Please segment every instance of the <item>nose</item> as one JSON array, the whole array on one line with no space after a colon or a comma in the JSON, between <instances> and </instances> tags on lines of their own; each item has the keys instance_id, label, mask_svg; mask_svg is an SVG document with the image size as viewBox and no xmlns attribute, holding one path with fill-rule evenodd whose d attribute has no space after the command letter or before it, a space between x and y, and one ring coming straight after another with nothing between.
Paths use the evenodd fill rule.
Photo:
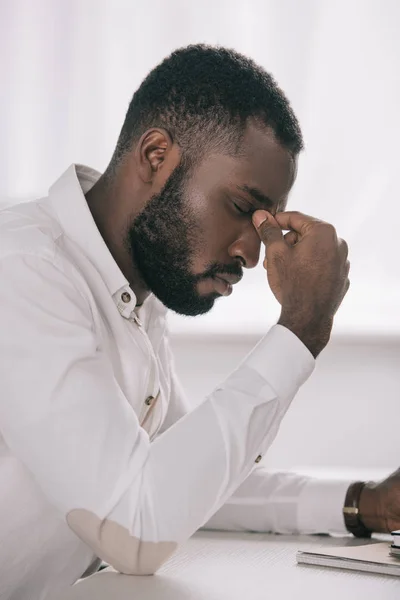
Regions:
<instances>
[{"instance_id":1,"label":"nose","mask_svg":"<svg viewBox=\"0 0 400 600\"><path fill-rule=\"evenodd\" d=\"M253 225L251 223L244 233L242 232L241 236L232 243L228 251L230 256L233 258L239 259L245 268L253 268L258 264L260 252L261 242L258 234Z\"/></svg>"}]
</instances>

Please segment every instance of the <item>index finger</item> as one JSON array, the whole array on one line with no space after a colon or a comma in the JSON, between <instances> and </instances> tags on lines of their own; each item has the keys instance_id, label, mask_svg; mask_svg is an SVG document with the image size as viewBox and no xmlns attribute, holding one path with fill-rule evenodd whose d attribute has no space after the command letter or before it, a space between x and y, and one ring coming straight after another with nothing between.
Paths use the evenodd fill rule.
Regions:
<instances>
[{"instance_id":1,"label":"index finger","mask_svg":"<svg viewBox=\"0 0 400 600\"><path fill-rule=\"evenodd\" d=\"M275 213L275 218L279 225L283 230L291 230L296 232L300 234L304 234L308 229L317 223L322 221L313 217L297 211L288 211L286 212Z\"/></svg>"}]
</instances>

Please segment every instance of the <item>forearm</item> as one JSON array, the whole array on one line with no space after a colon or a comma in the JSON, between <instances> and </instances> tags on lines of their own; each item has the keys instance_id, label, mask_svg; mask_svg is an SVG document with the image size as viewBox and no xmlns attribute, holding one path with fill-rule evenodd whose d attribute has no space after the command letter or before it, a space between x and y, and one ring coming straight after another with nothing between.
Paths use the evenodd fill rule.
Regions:
<instances>
[{"instance_id":1,"label":"forearm","mask_svg":"<svg viewBox=\"0 0 400 600\"><path fill-rule=\"evenodd\" d=\"M173 551L177 545L189 537L219 509L251 472L258 456L265 453L275 436L280 423L297 389L312 368L312 361L302 360L297 341L291 334L278 328L265 338L243 364L196 409L178 421L151 445L143 467L111 513L98 515L97 525L85 530L85 514L70 520L70 525L97 553L121 571L132 572L154 571ZM269 370L266 366L264 378L259 373L260 365L270 357ZM281 378L288 361L291 366L291 377ZM109 539L113 541L114 549L110 559ZM122 549L116 557L117 548ZM285 347L280 345L284 339Z\"/></svg>"},{"instance_id":2,"label":"forearm","mask_svg":"<svg viewBox=\"0 0 400 600\"><path fill-rule=\"evenodd\" d=\"M298 533L306 534L329 533L346 533L342 513L342 508L349 480L320 480L293 473L269 473L264 467L255 469L225 504L203 527L208 529L241 530L287 534Z\"/></svg>"}]
</instances>

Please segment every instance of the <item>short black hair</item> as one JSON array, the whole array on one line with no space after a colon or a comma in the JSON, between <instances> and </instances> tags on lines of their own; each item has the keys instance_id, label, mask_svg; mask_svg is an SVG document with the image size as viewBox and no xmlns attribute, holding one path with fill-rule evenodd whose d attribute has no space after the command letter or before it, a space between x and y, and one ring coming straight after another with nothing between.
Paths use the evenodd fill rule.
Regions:
<instances>
[{"instance_id":1,"label":"short black hair","mask_svg":"<svg viewBox=\"0 0 400 600\"><path fill-rule=\"evenodd\" d=\"M288 100L271 75L252 60L232 50L199 44L176 50L149 73L131 100L118 141L113 163L123 157L146 130L157 126L167 130L173 139L182 149L183 155L197 157L206 149L223 145L238 148L248 120L253 118L255 123L272 129L277 140L294 156L304 148L300 126Z\"/></svg>"}]
</instances>

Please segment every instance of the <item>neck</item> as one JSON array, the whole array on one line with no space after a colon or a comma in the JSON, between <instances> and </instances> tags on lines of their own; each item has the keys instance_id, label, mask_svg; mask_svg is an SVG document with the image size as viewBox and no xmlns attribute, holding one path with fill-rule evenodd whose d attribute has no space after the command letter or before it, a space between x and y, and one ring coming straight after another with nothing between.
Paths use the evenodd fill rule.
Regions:
<instances>
[{"instance_id":1,"label":"neck","mask_svg":"<svg viewBox=\"0 0 400 600\"><path fill-rule=\"evenodd\" d=\"M90 211L98 229L104 241L118 266L135 294L138 305L142 304L150 292L146 287L130 252L125 243L126 229L126 215L123 214L123 210L124 203L118 200L122 197L117 185L113 180L109 180L103 175L89 191L85 196Z\"/></svg>"}]
</instances>

